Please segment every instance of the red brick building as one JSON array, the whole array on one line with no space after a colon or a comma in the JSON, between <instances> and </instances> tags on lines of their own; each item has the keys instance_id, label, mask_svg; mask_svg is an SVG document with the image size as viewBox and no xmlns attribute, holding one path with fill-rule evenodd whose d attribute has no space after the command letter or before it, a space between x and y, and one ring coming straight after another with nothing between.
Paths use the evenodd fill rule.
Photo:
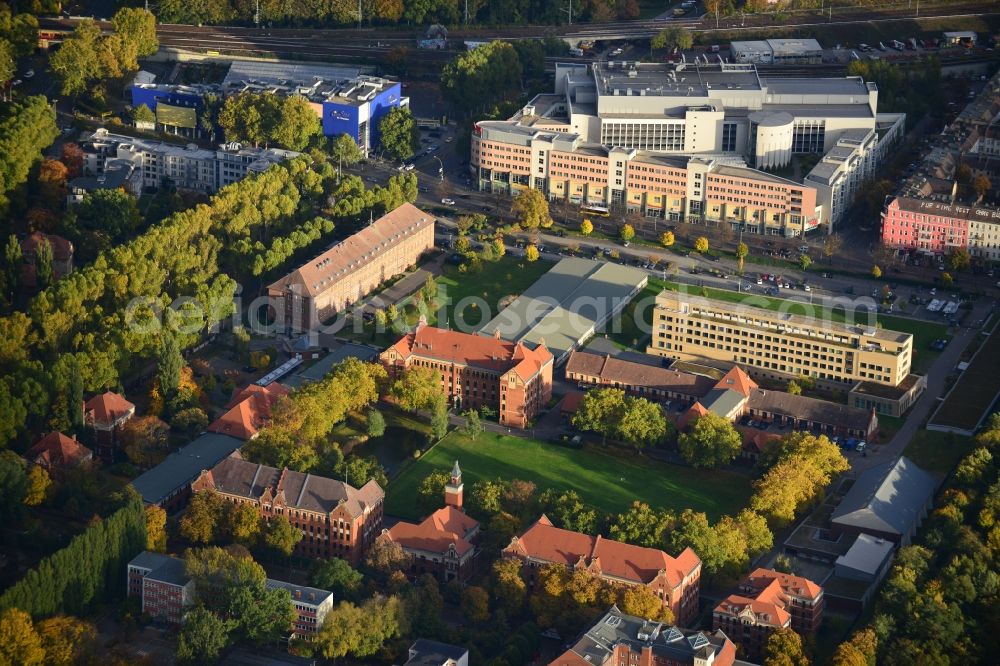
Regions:
<instances>
[{"instance_id":1,"label":"red brick building","mask_svg":"<svg viewBox=\"0 0 1000 666\"><path fill-rule=\"evenodd\" d=\"M140 598L142 612L156 619L160 619L173 624L181 624L185 609L194 603L194 582L186 575L184 562L177 558L153 552L146 551L136 556L127 566L127 593L130 598Z\"/></svg>"},{"instance_id":2,"label":"red brick building","mask_svg":"<svg viewBox=\"0 0 1000 666\"><path fill-rule=\"evenodd\" d=\"M508 342L497 337L487 337L432 327L421 321L413 332L406 335L379 356L392 377L411 365L429 367L441 373L442 389L456 410L488 406L497 411L500 424L523 428L543 409L551 397L554 358L543 343L533 350L522 343Z\"/></svg>"},{"instance_id":3,"label":"red brick building","mask_svg":"<svg viewBox=\"0 0 1000 666\"><path fill-rule=\"evenodd\" d=\"M741 583L737 594L730 595L717 606L713 613L713 627L724 631L739 645L743 655L750 658L762 658L766 643L771 634L781 628L789 627L803 635L814 634L820 626L825 606L822 587L805 578L761 568L754 571Z\"/></svg>"},{"instance_id":4,"label":"red brick building","mask_svg":"<svg viewBox=\"0 0 1000 666\"><path fill-rule=\"evenodd\" d=\"M118 445L118 439L122 426L135 415L135 405L117 393L108 391L102 394L96 395L83 403L84 423L95 431L98 455L107 460L111 460Z\"/></svg>"},{"instance_id":5,"label":"red brick building","mask_svg":"<svg viewBox=\"0 0 1000 666\"><path fill-rule=\"evenodd\" d=\"M697 614L702 560L688 547L676 559L661 550L636 546L603 538L557 528L543 515L521 537L514 537L503 552L503 556L519 558L525 565L525 573L530 583L534 583L535 569L548 564L561 564L572 569L582 569L608 582L624 585L643 585L650 588L674 614L675 621L680 625L688 624Z\"/></svg>"},{"instance_id":6,"label":"red brick building","mask_svg":"<svg viewBox=\"0 0 1000 666\"><path fill-rule=\"evenodd\" d=\"M217 492L229 502L251 504L267 521L273 516L282 516L303 533L303 538L296 546L296 555L317 558L340 557L355 565L360 562L362 554L382 530L384 491L374 480L357 489L341 481L284 469L278 469L245 461L236 452L199 476L192 484L192 492L211 490Z\"/></svg>"},{"instance_id":7,"label":"red brick building","mask_svg":"<svg viewBox=\"0 0 1000 666\"><path fill-rule=\"evenodd\" d=\"M92 451L78 442L75 437L71 438L60 432L52 432L41 439L25 453L25 458L31 463L39 466L52 473L67 469L77 468L87 464L92 460Z\"/></svg>"},{"instance_id":8,"label":"red brick building","mask_svg":"<svg viewBox=\"0 0 1000 666\"><path fill-rule=\"evenodd\" d=\"M226 407L227 411L206 429L210 432L219 433L246 440L256 437L258 431L270 421L271 409L278 399L288 394L289 389L280 383L275 382L265 387L254 384L235 391Z\"/></svg>"},{"instance_id":9,"label":"red brick building","mask_svg":"<svg viewBox=\"0 0 1000 666\"><path fill-rule=\"evenodd\" d=\"M562 654L551 662L548 666L732 666L736 661L736 647L724 632L717 630L712 632L683 629L623 613L613 605L610 610L585 632Z\"/></svg>"},{"instance_id":10,"label":"red brick building","mask_svg":"<svg viewBox=\"0 0 1000 666\"><path fill-rule=\"evenodd\" d=\"M21 246L23 262L21 269L21 285L31 291L38 287L35 263L38 249L41 244L47 242L52 252L52 271L54 279L58 279L72 272L73 268L74 246L70 241L63 237L36 231L25 237L21 242Z\"/></svg>"},{"instance_id":11,"label":"red brick building","mask_svg":"<svg viewBox=\"0 0 1000 666\"><path fill-rule=\"evenodd\" d=\"M277 323L286 331L307 331L357 302L394 276L405 272L434 247L434 217L406 202L267 287L277 313Z\"/></svg>"},{"instance_id":12,"label":"red brick building","mask_svg":"<svg viewBox=\"0 0 1000 666\"><path fill-rule=\"evenodd\" d=\"M460 467L456 461L445 489L445 507L439 509L418 524L401 521L383 532L382 538L399 544L412 558L410 573L417 576L431 572L443 582L454 580L465 581L474 572L480 528L480 523L463 512L463 486Z\"/></svg>"}]
</instances>

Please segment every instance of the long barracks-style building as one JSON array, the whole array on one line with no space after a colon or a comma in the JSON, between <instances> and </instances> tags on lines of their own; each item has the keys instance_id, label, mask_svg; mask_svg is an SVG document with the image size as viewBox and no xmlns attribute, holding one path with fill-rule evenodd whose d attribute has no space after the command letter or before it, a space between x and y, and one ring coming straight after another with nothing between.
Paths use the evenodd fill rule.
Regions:
<instances>
[{"instance_id":1,"label":"long barracks-style building","mask_svg":"<svg viewBox=\"0 0 1000 666\"><path fill-rule=\"evenodd\" d=\"M555 93L539 95L507 121L477 122L472 137L471 162L480 189L513 193L528 188L539 189L552 198L590 206L621 206L648 216L696 222L727 222L751 233L795 235L834 221L844 208L843 193L853 195L855 188L843 185L871 175L871 165L878 162L903 130L902 114L877 114L877 87L858 78L761 79L753 65L693 63L670 64L607 62L588 65L557 64ZM795 153L827 154L836 150L842 167L824 166L825 172L804 185L760 170L787 167ZM864 159L845 155L860 144Z\"/></svg>"},{"instance_id":2,"label":"long barracks-style building","mask_svg":"<svg viewBox=\"0 0 1000 666\"><path fill-rule=\"evenodd\" d=\"M841 389L848 388L851 406L899 417L915 401L926 385L926 378L911 373L913 335L872 326L841 323L707 298L664 292L657 296L653 314L653 333L647 353L676 360L705 362L727 368L738 363L754 377L780 381L802 376L812 377L819 384Z\"/></svg>"},{"instance_id":3,"label":"long barracks-style building","mask_svg":"<svg viewBox=\"0 0 1000 666\"><path fill-rule=\"evenodd\" d=\"M435 217L408 203L403 203L395 209L292 271L268 286L268 295L276 312L278 325L288 332L308 331L359 301L389 279L405 272L426 252L434 247Z\"/></svg>"}]
</instances>

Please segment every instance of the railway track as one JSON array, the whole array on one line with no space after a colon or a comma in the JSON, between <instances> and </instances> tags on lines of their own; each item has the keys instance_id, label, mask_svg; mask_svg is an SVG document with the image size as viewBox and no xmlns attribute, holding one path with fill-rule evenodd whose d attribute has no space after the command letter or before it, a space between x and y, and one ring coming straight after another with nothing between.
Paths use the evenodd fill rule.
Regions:
<instances>
[{"instance_id":1,"label":"railway track","mask_svg":"<svg viewBox=\"0 0 1000 666\"><path fill-rule=\"evenodd\" d=\"M277 57L320 60L377 61L396 46L413 46L414 39L410 30L399 29L351 28L330 29L282 28L265 30L239 26L203 26L159 24L156 31L162 46L198 52L210 51L228 55L253 55L268 54ZM709 33L715 30L711 22L694 19L673 21L652 19L566 26L529 26L494 29L456 29L449 33L450 38L505 39L521 39L528 37L556 36L568 39L637 39L652 36L666 25L683 25L694 32ZM848 14L843 22L834 14L834 20L820 23L799 22L795 19L813 20L812 15L797 16L782 24L803 27L853 23L870 23L911 18L889 8ZM961 13L954 13L955 6L931 7L921 10L921 18L966 18L971 16L1000 15L1000 2L963 4ZM452 49L436 50L411 50L409 57L423 65L444 64L462 51ZM60 18L39 20L41 29L71 30L78 20ZM807 68L797 68L802 75L843 70L843 64L825 64ZM589 59L564 56L545 58L549 68L556 62L588 62ZM761 25L746 26L728 25L724 22L721 27L727 31L760 30ZM974 58L963 58L962 63L974 63ZM110 23L98 22L105 29L110 29Z\"/></svg>"}]
</instances>

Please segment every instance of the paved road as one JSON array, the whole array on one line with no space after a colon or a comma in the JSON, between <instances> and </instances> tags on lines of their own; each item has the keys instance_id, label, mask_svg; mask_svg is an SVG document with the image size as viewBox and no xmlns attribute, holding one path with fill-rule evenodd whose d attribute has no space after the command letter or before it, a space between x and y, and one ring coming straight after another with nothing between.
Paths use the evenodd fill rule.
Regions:
<instances>
[{"instance_id":1,"label":"paved road","mask_svg":"<svg viewBox=\"0 0 1000 666\"><path fill-rule=\"evenodd\" d=\"M751 295L764 295L766 287L758 286L750 276L765 271L779 271L796 288L779 290L778 297L819 306L831 304L830 299L848 298L862 307L876 308L875 300L871 298L871 290L878 284L869 279L840 276L823 277L794 270L754 267L741 281L735 274L735 262L723 259L711 261L697 255L685 256L646 246L632 246L625 248L615 241L575 237L561 237L543 233L516 235L519 240L535 239L544 246L550 248L563 248L579 246L587 257L586 248L598 248L600 256L606 250L617 250L625 260L658 258L661 268L648 270L651 275L696 287L704 286L739 291L741 287ZM925 307L907 305L907 309L894 311L894 315L930 321L943 322L942 314L928 312ZM928 289L898 284L896 293L900 301L906 302L912 294L925 299L930 297ZM442 218L439 225L446 234L456 226L450 219ZM731 276L725 279L706 272L713 269ZM805 279L809 282L812 291L806 292L799 287ZM543 251L542 258L558 259L560 255ZM509 242L509 250L514 253L520 252ZM847 289L853 289L854 295L847 295Z\"/></svg>"},{"instance_id":2,"label":"paved road","mask_svg":"<svg viewBox=\"0 0 1000 666\"><path fill-rule=\"evenodd\" d=\"M795 289L780 291L781 297L808 303L828 298L845 297L853 299L872 298L873 289L881 289L882 284L893 284L897 273L887 272L881 282L862 276L846 276L832 273L828 278L821 277L825 260L819 260L821 239L793 239L793 254L799 245L805 244L817 262L811 272L746 263L744 280L737 279L735 259L721 258L713 261L695 254L686 256L657 247L634 243L626 249L618 241L574 236L560 237L550 233L533 232L516 234L514 240L531 240L553 248L578 246L585 251L589 248L617 250L625 260L657 258L665 265L676 267L677 273L659 270L653 274L697 287L705 286L739 290L741 282L751 295L765 293L751 278L760 273L780 273ZM471 212L483 212L502 217L509 213L510 197L494 193L477 191L465 185L466 174L451 146L435 139L441 149L432 156L423 155L414 159L420 189L417 205L427 208L442 208L441 198L447 196L455 200L455 216ZM897 302L906 305L892 314L932 321L943 321L942 315L928 312L925 307L916 307L907 302L913 294L926 301L931 298L930 286L924 287L900 284L896 288ZM371 160L358 173L370 182L383 182L397 172L396 165L386 161ZM439 226L442 230L454 228L454 221L442 216ZM444 182L439 178L437 156L444 162ZM699 225L685 225L685 233L699 233ZM710 275L709 270L721 271L731 277L724 279ZM987 289L993 278L982 277L978 286ZM808 281L813 291L806 292L800 288L804 281ZM448 127L443 136L455 136L456 128ZM744 240L761 243L765 240L748 236ZM838 257L837 267L842 267L844 262ZM871 258L861 258L865 266ZM553 211L555 218L561 218L560 213ZM900 273L899 278L914 276ZM755 256L761 251L751 249ZM597 220L609 224L610 220Z\"/></svg>"},{"instance_id":3,"label":"paved road","mask_svg":"<svg viewBox=\"0 0 1000 666\"><path fill-rule=\"evenodd\" d=\"M954 336L950 344L936 360L927 374L928 385L923 395L911 409L903 425L890 442L883 446L865 458L856 458L852 463L852 471L856 474L874 465L893 460L901 454L918 430L924 428L926 422L938 404L938 399L944 395L946 387L946 377L953 372L962 354L975 337L980 334L982 328L976 327L960 328ZM969 320L985 322L995 305L993 300L981 299L975 306Z\"/></svg>"}]
</instances>

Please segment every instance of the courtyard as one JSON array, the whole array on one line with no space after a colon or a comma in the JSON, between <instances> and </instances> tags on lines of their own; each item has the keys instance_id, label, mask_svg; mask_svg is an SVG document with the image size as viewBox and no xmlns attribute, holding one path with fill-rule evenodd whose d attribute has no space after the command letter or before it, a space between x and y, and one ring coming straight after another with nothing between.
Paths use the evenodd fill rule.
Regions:
<instances>
[{"instance_id":1,"label":"courtyard","mask_svg":"<svg viewBox=\"0 0 1000 666\"><path fill-rule=\"evenodd\" d=\"M613 453L594 448L574 449L536 440L483 431L474 441L455 430L391 481L387 490L386 514L407 519L418 519L414 498L423 479L435 470L449 471L457 459L461 465L467 490L476 481L484 479L523 479L536 483L539 494L549 488L577 491L585 503L606 514L624 512L636 498L641 498L654 508L680 511L687 508L705 512L712 521L723 515L734 514L744 507L752 492L750 475L728 470L700 470L661 462L621 451Z\"/></svg>"},{"instance_id":2,"label":"courtyard","mask_svg":"<svg viewBox=\"0 0 1000 666\"><path fill-rule=\"evenodd\" d=\"M396 342L406 330L412 329L424 313L428 324L448 328L456 328L456 322L460 321L464 330L476 330L554 266L546 261L527 262L524 258L506 255L495 261L482 262L479 269L468 272L451 263L444 263L441 274L434 279L438 290L435 302L429 308L416 293L399 301L397 305L403 325L397 326L398 330L376 332L374 321L364 323L361 331L355 331L351 325L345 326L338 334L344 338L384 348ZM458 312L455 308L458 304L462 306ZM443 320L439 321L439 315L443 315Z\"/></svg>"}]
</instances>

